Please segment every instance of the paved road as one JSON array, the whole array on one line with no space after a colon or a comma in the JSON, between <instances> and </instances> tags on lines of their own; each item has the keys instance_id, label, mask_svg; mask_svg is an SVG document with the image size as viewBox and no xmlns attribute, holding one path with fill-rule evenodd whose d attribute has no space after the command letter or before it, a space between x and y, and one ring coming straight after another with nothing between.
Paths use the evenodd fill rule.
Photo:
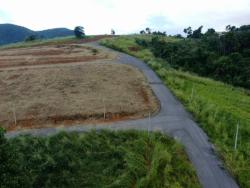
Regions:
<instances>
[{"instance_id":1,"label":"paved road","mask_svg":"<svg viewBox=\"0 0 250 188\"><path fill-rule=\"evenodd\" d=\"M91 129L103 129L103 128L115 130L132 129L155 131L160 131L178 140L183 144L188 155L196 170L200 182L204 188L237 188L238 186L234 180L226 170L224 170L223 165L214 152L212 144L209 143L207 135L199 127L190 114L186 111L181 103L174 97L170 91L150 68L146 64L134 57L121 53L117 53L117 58L115 62L123 64L128 64L136 67L144 73L155 94L160 102L161 108L159 113L150 119L149 118L137 120L122 121L113 123L92 125L76 125L71 127L61 128L47 128L40 130L32 130L11 132L6 134L7 137L13 137L22 134L30 134L36 136L45 136L55 134L63 130L68 132L75 131L81 132L82 131L87 131ZM90 43L89 45L106 50L111 50L106 48L102 47L95 43Z\"/></svg>"}]
</instances>

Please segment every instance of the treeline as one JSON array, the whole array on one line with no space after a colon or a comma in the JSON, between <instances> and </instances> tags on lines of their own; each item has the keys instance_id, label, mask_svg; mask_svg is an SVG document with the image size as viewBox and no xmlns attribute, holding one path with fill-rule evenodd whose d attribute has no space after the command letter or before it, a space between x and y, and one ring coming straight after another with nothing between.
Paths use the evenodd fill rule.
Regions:
<instances>
[{"instance_id":1,"label":"treeline","mask_svg":"<svg viewBox=\"0 0 250 188\"><path fill-rule=\"evenodd\" d=\"M194 72L202 76L210 77L237 86L239 86L250 89L250 25L244 25L238 28L234 26L226 26L226 31L221 33L217 32L213 29L208 29L203 35L202 30L202 26L193 31L191 27L189 27L183 30L187 34L187 38L180 39L173 42L166 41L164 37L154 35L150 41L140 38L136 39L137 44L151 49L155 56L167 60L168 63L175 68L179 68L188 71Z\"/></svg>"}]
</instances>

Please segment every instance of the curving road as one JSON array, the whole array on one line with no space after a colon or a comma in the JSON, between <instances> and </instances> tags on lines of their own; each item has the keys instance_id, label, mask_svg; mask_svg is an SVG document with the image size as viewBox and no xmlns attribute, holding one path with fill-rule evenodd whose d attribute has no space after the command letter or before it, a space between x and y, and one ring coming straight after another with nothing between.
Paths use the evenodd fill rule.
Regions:
<instances>
[{"instance_id":1,"label":"curving road","mask_svg":"<svg viewBox=\"0 0 250 188\"><path fill-rule=\"evenodd\" d=\"M144 119L123 121L112 123L106 123L94 125L76 125L71 127L61 128L49 128L33 130L29 130L10 132L5 135L9 138L22 134L30 134L36 136L45 136L55 134L63 130L68 132L75 131L81 132L82 131L87 131L91 129L103 129L103 128L115 130L126 129L133 129L155 131L160 131L178 140L183 144L188 155L195 168L201 184L204 188L237 188L238 186L231 176L223 167L222 163L214 152L213 145L209 143L207 135L202 130L193 119L191 115L187 112L183 106L173 95L170 91L158 77L146 64L134 57L108 49L104 47L100 46L96 43L87 44L103 50L107 50L117 54L117 58L115 62L123 64L128 64L136 67L144 73L148 80L148 81L159 101L161 106L160 112L153 117Z\"/></svg>"}]
</instances>

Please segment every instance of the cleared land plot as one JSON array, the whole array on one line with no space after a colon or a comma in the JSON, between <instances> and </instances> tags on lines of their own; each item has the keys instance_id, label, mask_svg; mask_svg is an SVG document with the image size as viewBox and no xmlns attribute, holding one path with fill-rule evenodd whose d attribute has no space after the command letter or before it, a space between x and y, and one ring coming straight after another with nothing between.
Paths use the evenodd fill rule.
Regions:
<instances>
[{"instance_id":1,"label":"cleared land plot","mask_svg":"<svg viewBox=\"0 0 250 188\"><path fill-rule=\"evenodd\" d=\"M139 71L130 66L113 63L91 62L87 62L80 65L62 66L26 68L11 70L0 70L0 124L9 131L26 128L36 128L67 125L71 125L77 123L103 121L105 115L105 121L113 121L128 118L136 118L146 116L151 112L151 114L157 111L158 107L158 103L145 79L144 75Z\"/></svg>"},{"instance_id":2,"label":"cleared land plot","mask_svg":"<svg viewBox=\"0 0 250 188\"><path fill-rule=\"evenodd\" d=\"M0 51L0 68L23 66L35 65L52 64L65 63L82 62L92 61L94 60L110 58L110 55L101 51L99 51L93 48L78 44L61 44L57 45L53 44L53 45L38 46L34 47L20 48L8 49L4 49Z\"/></svg>"}]
</instances>

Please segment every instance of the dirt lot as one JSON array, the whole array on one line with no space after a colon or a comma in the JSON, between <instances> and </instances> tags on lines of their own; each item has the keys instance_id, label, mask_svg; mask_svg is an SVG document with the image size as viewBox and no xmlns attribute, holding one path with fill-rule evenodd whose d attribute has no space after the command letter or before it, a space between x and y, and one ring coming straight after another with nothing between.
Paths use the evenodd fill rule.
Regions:
<instances>
[{"instance_id":1,"label":"dirt lot","mask_svg":"<svg viewBox=\"0 0 250 188\"><path fill-rule=\"evenodd\" d=\"M78 123L93 123L101 121L112 121L130 118L136 118L146 116L151 112L151 114L158 110L158 104L142 73L130 66L117 64L109 62L102 62L94 61L81 64L71 64L68 66L57 65L48 67L39 67L16 69L14 70L0 69L0 124L9 131L26 128L36 128L56 126L67 126ZM37 53L39 57L41 53L50 54L62 53L55 50L49 49L44 49L41 52L35 49L30 49L30 51L19 51L15 53L22 54L32 52L32 54ZM11 64L16 64L14 60Z\"/></svg>"},{"instance_id":2,"label":"dirt lot","mask_svg":"<svg viewBox=\"0 0 250 188\"><path fill-rule=\"evenodd\" d=\"M33 65L52 64L64 63L83 62L91 61L99 59L108 59L110 55L101 51L79 44L62 44L58 45L52 44L53 45L40 46L24 48L8 49L4 49L0 51L0 68Z\"/></svg>"}]
</instances>

